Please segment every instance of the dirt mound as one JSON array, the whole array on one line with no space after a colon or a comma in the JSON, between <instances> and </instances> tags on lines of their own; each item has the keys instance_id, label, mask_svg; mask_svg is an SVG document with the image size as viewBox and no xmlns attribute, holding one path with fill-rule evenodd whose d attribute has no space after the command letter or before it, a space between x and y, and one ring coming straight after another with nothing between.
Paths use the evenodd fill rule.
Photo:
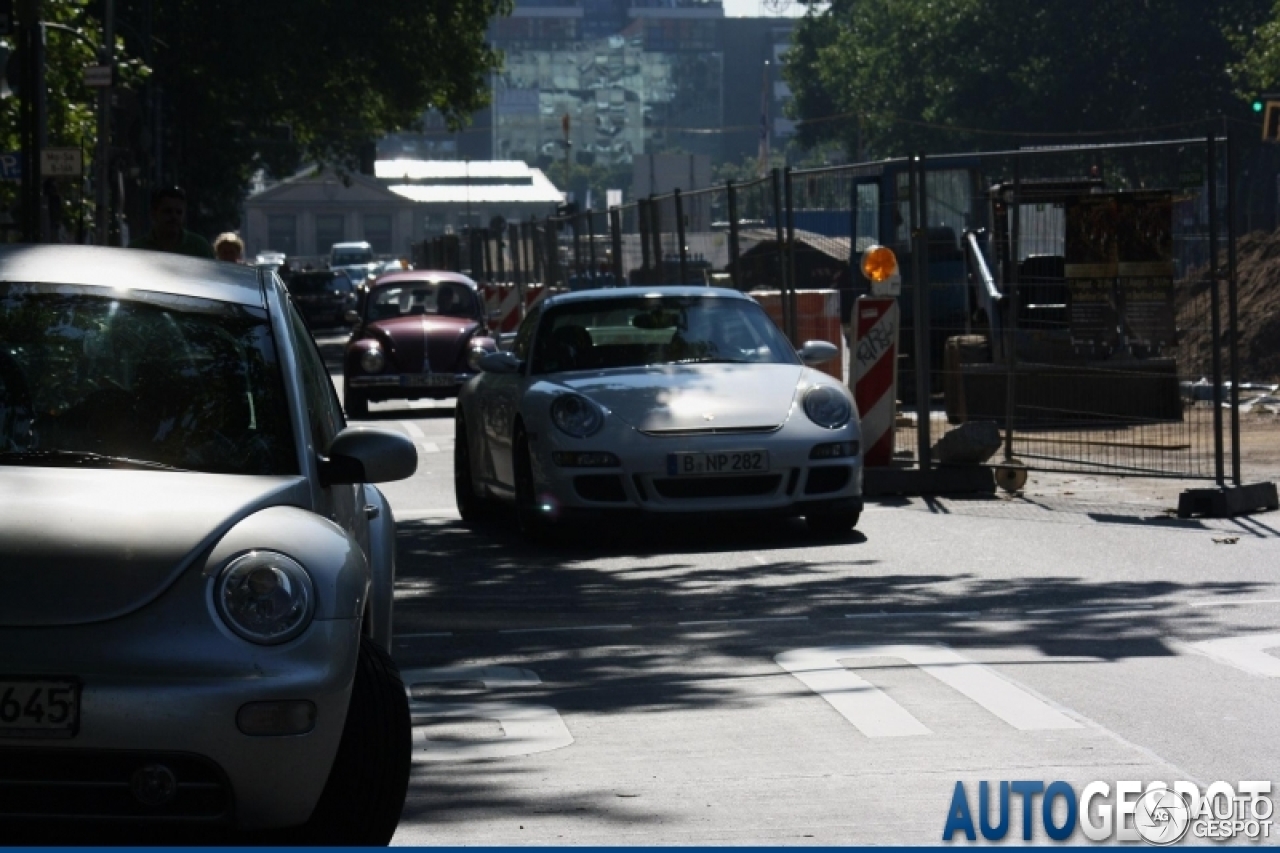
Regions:
<instances>
[{"instance_id":1,"label":"dirt mound","mask_svg":"<svg viewBox=\"0 0 1280 853\"><path fill-rule=\"evenodd\" d=\"M1237 242L1239 349L1242 381L1280 382L1280 229L1273 233L1255 232L1240 237ZM1206 368L1212 329L1209 320L1210 295L1207 285L1197 285L1183 292L1184 296L1177 308L1178 327L1182 332L1180 343L1185 353L1205 354L1203 364ZM1221 287L1221 319L1224 335L1229 334L1228 321L1227 288ZM1203 271L1193 271L1191 280L1203 277ZM1224 351L1223 371L1229 370Z\"/></svg>"}]
</instances>

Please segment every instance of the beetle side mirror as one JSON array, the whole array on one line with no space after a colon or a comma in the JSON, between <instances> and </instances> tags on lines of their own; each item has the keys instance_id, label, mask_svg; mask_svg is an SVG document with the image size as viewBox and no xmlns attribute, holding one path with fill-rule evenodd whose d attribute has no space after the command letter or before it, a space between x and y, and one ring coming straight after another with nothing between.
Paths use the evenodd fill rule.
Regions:
<instances>
[{"instance_id":1,"label":"beetle side mirror","mask_svg":"<svg viewBox=\"0 0 1280 853\"><path fill-rule=\"evenodd\" d=\"M518 373L520 369L520 360L512 353L505 351L487 352L478 359L478 368L484 372L501 375Z\"/></svg>"},{"instance_id":2,"label":"beetle side mirror","mask_svg":"<svg viewBox=\"0 0 1280 853\"><path fill-rule=\"evenodd\" d=\"M344 312L344 319L351 324L358 324L360 320L360 316L358 312L352 309L349 309Z\"/></svg>"},{"instance_id":3,"label":"beetle side mirror","mask_svg":"<svg viewBox=\"0 0 1280 853\"><path fill-rule=\"evenodd\" d=\"M418 463L418 453L412 441L398 432L378 427L355 426L345 428L336 435L328 450L328 456L320 461L320 472L322 483L327 486L360 483L377 483L406 479L415 473Z\"/></svg>"},{"instance_id":4,"label":"beetle side mirror","mask_svg":"<svg viewBox=\"0 0 1280 853\"><path fill-rule=\"evenodd\" d=\"M830 342L818 340L810 340L798 349L797 353L806 366L815 366L836 358L839 354L839 349Z\"/></svg>"}]
</instances>

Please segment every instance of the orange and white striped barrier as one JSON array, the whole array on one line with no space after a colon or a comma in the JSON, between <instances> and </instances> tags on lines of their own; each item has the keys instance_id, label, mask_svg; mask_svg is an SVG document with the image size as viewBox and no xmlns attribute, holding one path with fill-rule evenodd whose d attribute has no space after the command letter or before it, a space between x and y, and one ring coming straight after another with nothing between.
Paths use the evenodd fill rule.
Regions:
<instances>
[{"instance_id":1,"label":"orange and white striped barrier","mask_svg":"<svg viewBox=\"0 0 1280 853\"><path fill-rule=\"evenodd\" d=\"M524 315L521 309L520 289L513 284L480 284L480 290L484 300L486 313L490 315L497 311L499 317L493 324L494 331L501 332L515 331ZM524 287L524 302L523 306L526 311L551 292L541 284L532 284Z\"/></svg>"},{"instance_id":2,"label":"orange and white striped barrier","mask_svg":"<svg viewBox=\"0 0 1280 853\"><path fill-rule=\"evenodd\" d=\"M897 353L899 314L897 298L864 296L856 300L853 316L853 392L861 420L865 466L888 466L893 457L897 380Z\"/></svg>"},{"instance_id":3,"label":"orange and white striped barrier","mask_svg":"<svg viewBox=\"0 0 1280 853\"><path fill-rule=\"evenodd\" d=\"M796 291L796 324L798 345L810 340L821 340L829 342L836 346L840 353L839 357L816 367L820 371L824 372L843 382L845 378L844 355L844 339L840 319L840 296L837 290ZM747 294L759 302L777 326L783 329L783 319L781 295L779 291L757 291Z\"/></svg>"}]
</instances>

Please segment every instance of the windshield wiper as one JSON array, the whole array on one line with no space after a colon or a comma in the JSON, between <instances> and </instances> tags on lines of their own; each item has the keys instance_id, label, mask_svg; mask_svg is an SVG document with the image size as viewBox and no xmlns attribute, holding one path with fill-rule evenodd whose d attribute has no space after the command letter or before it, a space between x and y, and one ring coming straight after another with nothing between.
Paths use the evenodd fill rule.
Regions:
<instances>
[{"instance_id":1,"label":"windshield wiper","mask_svg":"<svg viewBox=\"0 0 1280 853\"><path fill-rule=\"evenodd\" d=\"M95 452L44 449L0 452L0 465L48 465L58 467L106 467L110 468L125 467L174 471L185 471L185 469L153 461L94 453Z\"/></svg>"}]
</instances>

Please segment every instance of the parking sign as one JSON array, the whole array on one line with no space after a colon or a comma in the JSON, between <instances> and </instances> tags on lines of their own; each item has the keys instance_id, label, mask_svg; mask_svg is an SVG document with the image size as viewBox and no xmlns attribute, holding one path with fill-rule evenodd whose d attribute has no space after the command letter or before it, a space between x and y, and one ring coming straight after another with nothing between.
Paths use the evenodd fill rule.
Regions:
<instances>
[{"instance_id":1,"label":"parking sign","mask_svg":"<svg viewBox=\"0 0 1280 853\"><path fill-rule=\"evenodd\" d=\"M79 148L46 148L41 151L41 174L46 177L78 177L82 175L82 155Z\"/></svg>"},{"instance_id":2,"label":"parking sign","mask_svg":"<svg viewBox=\"0 0 1280 853\"><path fill-rule=\"evenodd\" d=\"M22 174L22 156L21 152L5 152L0 154L0 181L9 181L16 182L21 180Z\"/></svg>"}]
</instances>

